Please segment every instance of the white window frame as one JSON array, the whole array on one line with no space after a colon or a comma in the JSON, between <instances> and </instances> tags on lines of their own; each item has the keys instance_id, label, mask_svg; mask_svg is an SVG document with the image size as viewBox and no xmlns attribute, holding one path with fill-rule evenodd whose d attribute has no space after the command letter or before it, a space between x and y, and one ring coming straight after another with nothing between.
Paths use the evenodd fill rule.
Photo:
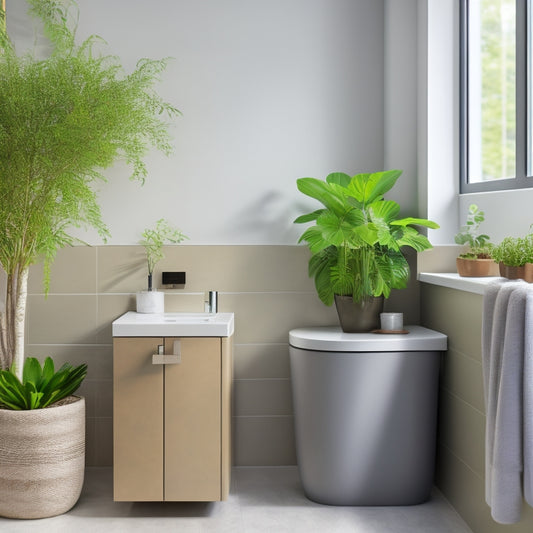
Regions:
<instances>
[{"instance_id":1,"label":"white window frame","mask_svg":"<svg viewBox=\"0 0 533 533\"><path fill-rule=\"evenodd\" d=\"M503 178L494 180L472 183L468 182L468 153L469 149L468 118L468 16L469 0L460 0L460 193L469 193L507 190L529 188L533 187L533 179L528 171L528 158L530 170L533 165L527 147L530 143L527 134L533 126L530 118L532 102L528 102L527 93L527 72L531 70L527 68L527 51L531 45L527 21L531 6L531 0L516 0L516 150L515 154L516 162L516 176L508 179Z\"/></svg>"}]
</instances>

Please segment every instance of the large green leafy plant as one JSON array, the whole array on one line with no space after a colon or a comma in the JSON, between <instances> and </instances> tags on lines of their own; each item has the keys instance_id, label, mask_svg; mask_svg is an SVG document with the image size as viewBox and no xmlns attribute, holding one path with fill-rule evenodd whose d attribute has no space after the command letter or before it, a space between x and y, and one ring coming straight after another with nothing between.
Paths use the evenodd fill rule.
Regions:
<instances>
[{"instance_id":1,"label":"large green leafy plant","mask_svg":"<svg viewBox=\"0 0 533 533\"><path fill-rule=\"evenodd\" d=\"M96 49L103 42L94 35L77 45L75 33L78 8L73 0L28 0L30 13L40 19L52 47L50 55L42 60L31 53L18 55L6 29L5 12L0 9L0 263L7 275L6 309L0 314L0 368L14 367L15 372L21 379L24 348L24 324L28 267L44 256L45 272L45 293L48 289L49 268L57 250L76 241L68 232L71 227L94 227L103 238L108 234L99 209L94 183L105 179L102 171L120 157L132 166L132 178L143 181L147 173L143 158L152 146L168 154L171 150L166 119L179 111L159 97L152 88L167 64L165 60L141 59L132 73L125 73L116 57L103 55Z\"/></svg>"},{"instance_id":2,"label":"large green leafy plant","mask_svg":"<svg viewBox=\"0 0 533 533\"><path fill-rule=\"evenodd\" d=\"M401 289L406 287L409 280L409 267L401 249L408 246L419 252L432 247L429 240L412 226L417 225L435 229L439 227L435 222L419 218L398 218L400 207L396 202L384 199L384 194L392 188L401 174L399 170L359 174L352 177L343 173L331 173L325 181L312 178L297 179L297 188L304 194L319 201L325 207L296 218L295 223L315 223L304 231L299 241L306 241L312 254L309 263L309 275L314 277L318 296L327 305L332 305L335 294L352 296L356 303L368 297L389 296L392 289Z\"/></svg>"}]
</instances>

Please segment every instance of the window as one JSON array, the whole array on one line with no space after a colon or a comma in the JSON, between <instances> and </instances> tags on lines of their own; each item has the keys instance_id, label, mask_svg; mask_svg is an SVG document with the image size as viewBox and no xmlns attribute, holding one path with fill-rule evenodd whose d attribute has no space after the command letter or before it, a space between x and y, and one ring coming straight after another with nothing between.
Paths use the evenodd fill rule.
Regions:
<instances>
[{"instance_id":1,"label":"window","mask_svg":"<svg viewBox=\"0 0 533 533\"><path fill-rule=\"evenodd\" d=\"M533 104L533 85L530 81L531 61L529 29L531 25L529 4L531 0L462 0L461 19L461 192L485 191L529 187L533 187L532 168L533 140L530 110Z\"/></svg>"}]
</instances>

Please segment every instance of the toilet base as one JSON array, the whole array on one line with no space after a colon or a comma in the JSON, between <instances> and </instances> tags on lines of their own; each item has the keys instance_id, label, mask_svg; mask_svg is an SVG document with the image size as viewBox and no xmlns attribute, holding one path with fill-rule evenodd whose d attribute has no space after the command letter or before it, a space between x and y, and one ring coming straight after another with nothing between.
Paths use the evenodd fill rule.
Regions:
<instances>
[{"instance_id":1,"label":"toilet base","mask_svg":"<svg viewBox=\"0 0 533 533\"><path fill-rule=\"evenodd\" d=\"M436 437L436 424L440 351L374 352L362 353L316 351L291 347L290 352L298 465L304 491L308 498L322 504L374 506L419 504L427 500L433 485Z\"/></svg>"}]
</instances>

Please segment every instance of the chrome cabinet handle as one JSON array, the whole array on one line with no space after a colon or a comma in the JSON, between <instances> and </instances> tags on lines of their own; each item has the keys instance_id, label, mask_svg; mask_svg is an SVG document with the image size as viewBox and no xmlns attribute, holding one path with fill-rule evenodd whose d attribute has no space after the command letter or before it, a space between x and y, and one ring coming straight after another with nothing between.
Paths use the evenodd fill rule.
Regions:
<instances>
[{"instance_id":1,"label":"chrome cabinet handle","mask_svg":"<svg viewBox=\"0 0 533 533\"><path fill-rule=\"evenodd\" d=\"M175 340L173 343L173 354L164 354L164 346L159 344L158 349L158 353L152 355L152 364L181 364L181 344L179 340Z\"/></svg>"}]
</instances>

